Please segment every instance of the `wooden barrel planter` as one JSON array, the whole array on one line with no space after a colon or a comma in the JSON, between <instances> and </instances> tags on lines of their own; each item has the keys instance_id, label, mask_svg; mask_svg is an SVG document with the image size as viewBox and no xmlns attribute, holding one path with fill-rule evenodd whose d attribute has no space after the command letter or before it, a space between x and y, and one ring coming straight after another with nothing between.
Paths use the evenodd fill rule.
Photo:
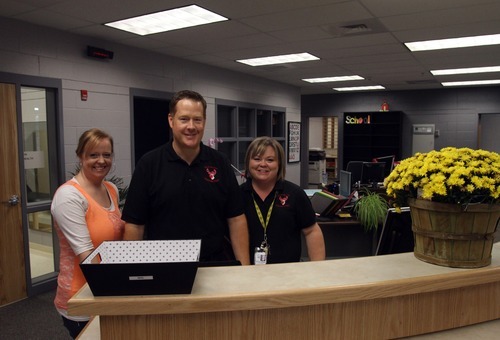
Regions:
<instances>
[{"instance_id":1,"label":"wooden barrel planter","mask_svg":"<svg viewBox=\"0 0 500 340\"><path fill-rule=\"evenodd\" d=\"M486 266L491 263L491 253L494 240L494 236L500 216L500 204L481 204L464 206L452 204L440 203L417 199L411 199L409 203L415 243L414 251L415 257L426 262L444 266L463 268L476 268Z\"/></svg>"}]
</instances>

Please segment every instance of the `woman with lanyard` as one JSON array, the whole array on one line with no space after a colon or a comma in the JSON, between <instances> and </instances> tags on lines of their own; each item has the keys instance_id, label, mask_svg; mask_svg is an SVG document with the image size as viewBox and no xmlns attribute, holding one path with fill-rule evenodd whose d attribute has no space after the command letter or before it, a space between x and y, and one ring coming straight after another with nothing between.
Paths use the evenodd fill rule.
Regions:
<instances>
[{"instance_id":1,"label":"woman with lanyard","mask_svg":"<svg viewBox=\"0 0 500 340\"><path fill-rule=\"evenodd\" d=\"M242 192L245 200L245 212L247 219L249 231L251 258L253 264L296 262L300 261L301 255L301 233L304 233L309 260L325 260L325 249L322 231L316 221L316 217L310 201L303 189L291 182L285 180L284 152L280 143L269 137L259 137L254 140L247 149L245 161L245 172L246 182L241 185Z\"/></svg>"}]
</instances>

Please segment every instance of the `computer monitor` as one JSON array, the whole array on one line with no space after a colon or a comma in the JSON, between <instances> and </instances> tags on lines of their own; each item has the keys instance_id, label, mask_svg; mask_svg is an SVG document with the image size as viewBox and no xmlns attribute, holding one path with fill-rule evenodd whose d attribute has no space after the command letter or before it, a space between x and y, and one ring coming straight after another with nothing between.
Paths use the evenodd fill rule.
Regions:
<instances>
[{"instance_id":1,"label":"computer monitor","mask_svg":"<svg viewBox=\"0 0 500 340\"><path fill-rule=\"evenodd\" d=\"M340 170L339 176L340 182L340 188L339 193L341 196L348 197L351 193L352 189L351 172L344 170Z\"/></svg>"},{"instance_id":2,"label":"computer monitor","mask_svg":"<svg viewBox=\"0 0 500 340\"><path fill-rule=\"evenodd\" d=\"M350 161L347 165L345 170L351 173L351 184L357 186L357 183L361 181L362 173L362 167L364 162L362 161Z\"/></svg>"},{"instance_id":3,"label":"computer monitor","mask_svg":"<svg viewBox=\"0 0 500 340\"><path fill-rule=\"evenodd\" d=\"M394 166L395 155L391 155L389 156L385 156L374 158L374 161L387 164L385 166L384 176L387 178L392 171Z\"/></svg>"},{"instance_id":4,"label":"computer monitor","mask_svg":"<svg viewBox=\"0 0 500 340\"><path fill-rule=\"evenodd\" d=\"M411 216L409 207L402 207L401 212L397 212L394 208L389 208L384 223L376 250L376 255L382 255L409 252L413 251L414 247L414 240L413 236Z\"/></svg>"},{"instance_id":5,"label":"computer monitor","mask_svg":"<svg viewBox=\"0 0 500 340\"><path fill-rule=\"evenodd\" d=\"M383 182L385 177L385 163L375 162L363 162L362 166L361 179L361 184L367 185L370 184L375 186L379 183Z\"/></svg>"}]
</instances>

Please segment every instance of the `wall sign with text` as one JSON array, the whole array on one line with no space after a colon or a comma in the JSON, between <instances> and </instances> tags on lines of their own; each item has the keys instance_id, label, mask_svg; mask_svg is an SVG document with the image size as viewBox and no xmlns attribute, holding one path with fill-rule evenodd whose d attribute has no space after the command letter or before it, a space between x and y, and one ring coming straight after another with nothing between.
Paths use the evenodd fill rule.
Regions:
<instances>
[{"instance_id":1,"label":"wall sign with text","mask_svg":"<svg viewBox=\"0 0 500 340\"><path fill-rule=\"evenodd\" d=\"M345 124L371 124L371 118L370 114L366 115L354 115L356 116L347 115L345 118Z\"/></svg>"},{"instance_id":2,"label":"wall sign with text","mask_svg":"<svg viewBox=\"0 0 500 340\"><path fill-rule=\"evenodd\" d=\"M288 163L300 162L300 150L301 128L301 122L294 122L290 121L288 124L288 159Z\"/></svg>"}]
</instances>

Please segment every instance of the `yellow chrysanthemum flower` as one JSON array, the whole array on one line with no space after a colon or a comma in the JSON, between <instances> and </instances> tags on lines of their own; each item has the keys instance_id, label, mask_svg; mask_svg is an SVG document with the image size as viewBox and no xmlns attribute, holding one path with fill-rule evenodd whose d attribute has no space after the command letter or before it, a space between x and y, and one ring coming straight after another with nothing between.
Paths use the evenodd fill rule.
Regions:
<instances>
[{"instance_id":1,"label":"yellow chrysanthemum flower","mask_svg":"<svg viewBox=\"0 0 500 340\"><path fill-rule=\"evenodd\" d=\"M494 152L478 149L447 147L438 151L434 150L427 153L417 153L413 156L402 160L385 180L388 195L395 198L397 206L402 204L406 198L413 197L440 202L463 204L474 202L482 202L497 203L500 196L500 155Z\"/></svg>"}]
</instances>

